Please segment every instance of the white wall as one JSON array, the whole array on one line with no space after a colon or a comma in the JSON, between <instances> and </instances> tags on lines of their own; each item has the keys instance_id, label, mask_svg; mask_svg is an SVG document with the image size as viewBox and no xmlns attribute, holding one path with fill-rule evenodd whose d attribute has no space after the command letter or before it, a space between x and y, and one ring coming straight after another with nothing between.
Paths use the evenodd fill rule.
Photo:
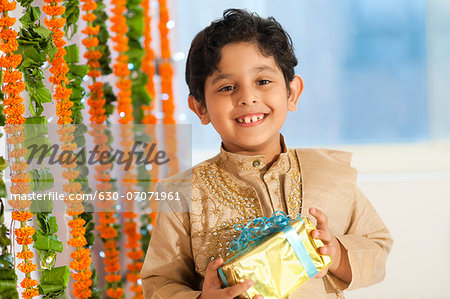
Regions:
<instances>
[{"instance_id":1,"label":"white wall","mask_svg":"<svg viewBox=\"0 0 450 299\"><path fill-rule=\"evenodd\" d=\"M450 210L450 172L446 175L438 176L434 178L417 175L417 179L401 180L402 175L399 173L399 180L381 178L377 180L364 182L360 184L363 191L370 199L390 230L394 238L394 245L387 262L387 271L385 281L370 287L349 292L346 298L450 298L450 274L448 270L450 263L450 218L448 214Z\"/></svg>"}]
</instances>

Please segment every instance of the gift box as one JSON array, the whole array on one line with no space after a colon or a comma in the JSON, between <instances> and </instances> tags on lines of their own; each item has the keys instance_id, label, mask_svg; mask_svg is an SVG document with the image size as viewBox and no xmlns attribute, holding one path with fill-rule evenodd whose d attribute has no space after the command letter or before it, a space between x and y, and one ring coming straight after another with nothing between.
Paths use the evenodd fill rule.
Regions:
<instances>
[{"instance_id":1,"label":"gift box","mask_svg":"<svg viewBox=\"0 0 450 299\"><path fill-rule=\"evenodd\" d=\"M241 232L238 238L233 240L229 249L234 254L218 270L224 288L251 279L255 281L254 285L243 294L241 298L252 298L260 293L265 299L274 298L282 298L291 292L331 263L331 257L318 254L317 248L323 246L323 241L312 238L310 232L316 228L308 218L300 218L292 219L281 212L277 211L270 218L262 217L254 219L246 225L236 225L235 229Z\"/></svg>"}]
</instances>

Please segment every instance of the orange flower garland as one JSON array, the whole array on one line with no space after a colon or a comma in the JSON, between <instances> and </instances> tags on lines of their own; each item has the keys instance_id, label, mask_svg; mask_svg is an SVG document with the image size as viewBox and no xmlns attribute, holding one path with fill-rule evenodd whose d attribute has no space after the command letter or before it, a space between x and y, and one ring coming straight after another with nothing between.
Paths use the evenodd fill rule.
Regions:
<instances>
[{"instance_id":1,"label":"orange flower garland","mask_svg":"<svg viewBox=\"0 0 450 299\"><path fill-rule=\"evenodd\" d=\"M137 228L137 222L133 219L136 219L138 215L134 211L134 200L130 200L126 202L126 212L123 213L123 217L126 219L124 225L124 232L127 236L127 242L124 247L128 249L126 256L131 259L131 263L127 265L127 269L129 272L127 275L127 280L132 283L130 289L134 294L132 298L135 299L144 299L141 285L137 282L140 280L140 273L142 266L142 260L144 253L139 243L142 237ZM120 127L122 129L120 134L121 140L120 144L124 147L124 152L130 152L133 137L132 126L131 124L125 124ZM124 177L122 181L125 188L125 194L134 194L134 190L133 186L137 183L136 176L133 171L133 164L131 164L129 168L124 171Z\"/></svg>"},{"instance_id":2,"label":"orange flower garland","mask_svg":"<svg viewBox=\"0 0 450 299\"><path fill-rule=\"evenodd\" d=\"M22 74L16 69L22 60L22 56L12 53L18 49L17 36L17 32L10 28L15 24L16 19L8 16L8 11L13 11L16 7L16 2L9 2L6 0L2 0L0 4L0 11L2 14L0 21L0 50L4 53L0 58L0 62L1 72L3 76L2 89L4 96L3 103L5 106L4 112L6 117L5 123L6 123L5 131L8 135L7 141L14 148L10 151L11 167L11 179L12 185L10 190L12 195L17 194L17 195L28 194L30 190L29 182L30 178L29 174L24 172L28 166L22 159L27 150L21 144L24 140L23 132L25 120L23 116L25 109L22 98L20 94L25 88L25 84L22 80ZM22 246L22 251L17 253L17 258L24 260L16 266L26 276L20 284L20 286L25 289L22 293L22 298L30 298L40 295L36 286L38 282L31 278L31 272L36 270L37 265L32 262L34 255L27 247L33 243L32 235L34 235L35 229L27 225L27 221L31 219L33 214L28 210L32 202L25 200L13 200L9 200L9 204L16 210L12 212L12 219L20 222L20 228L14 230L17 243Z\"/></svg>"},{"instance_id":3,"label":"orange flower garland","mask_svg":"<svg viewBox=\"0 0 450 299\"><path fill-rule=\"evenodd\" d=\"M74 105L70 100L71 89L67 88L69 81L66 75L69 69L64 57L66 55L64 33L61 29L64 25L66 20L60 16L65 12L65 8L59 5L62 0L44 0L46 4L43 7L43 11L52 17L50 20L45 18L44 23L53 33L53 39L54 43L57 48L57 52L51 63L50 71L53 75L48 80L55 85L55 92L53 97L57 100L56 112L60 126L58 133L60 137L60 141L64 143L63 147L73 149L77 147L73 141L74 137L73 134L75 127L71 125L72 121L71 117L72 113L70 108ZM81 200L71 200L66 196L65 201L68 207L67 214L73 217L68 224L71 229L68 244L76 249L71 255L73 261L69 263L70 268L76 271L72 276L76 282L73 285L73 293L76 298L88 298L91 296L92 274L89 270L91 263L90 250L82 247L87 243L85 236L85 221L78 216L83 213L84 209ZM74 169L77 165L75 161L71 164L65 164L61 166L66 169L63 173L63 177L67 178L70 181L62 187L64 191L72 194L81 194L81 184L74 181L78 177L78 172ZM70 160L76 160L73 155Z\"/></svg>"},{"instance_id":4,"label":"orange flower garland","mask_svg":"<svg viewBox=\"0 0 450 299\"><path fill-rule=\"evenodd\" d=\"M112 33L113 32L117 34L111 38L115 43L114 50L116 50L119 54L114 65L114 73L118 79L118 83L116 85L119 91L117 100L118 104L117 108L119 115L119 124L127 124L133 121L131 101L131 80L129 79L130 71L128 68L128 57L125 53L129 50L128 43L128 39L126 35L128 28L124 14L126 10L126 0L112 0L111 4L115 7L112 9L113 15L110 19L113 24L111 28Z\"/></svg>"},{"instance_id":5,"label":"orange flower garland","mask_svg":"<svg viewBox=\"0 0 450 299\"><path fill-rule=\"evenodd\" d=\"M150 106L143 106L144 114L143 124L146 124L146 134L152 137L152 143L157 144L156 135L156 127L157 119L153 113L155 106L155 94L156 96L154 78L156 70L155 65L155 53L151 46L151 28L150 5L151 1L142 1L144 20L144 46L145 54L142 63L142 71L147 74L147 79L148 79L146 87L147 91L151 98ZM158 182L159 172L159 167L154 166L149 173L151 179L150 186L148 191L153 192L155 191L154 186ZM150 215L150 220L156 218L157 205L158 201L150 201L150 207L152 211Z\"/></svg>"},{"instance_id":6,"label":"orange flower garland","mask_svg":"<svg viewBox=\"0 0 450 299\"><path fill-rule=\"evenodd\" d=\"M89 114L91 115L90 119L93 124L102 124L106 119L105 109L103 108L106 101L104 98L103 89L103 82L97 82L96 79L101 76L99 60L102 56L101 52L96 49L99 43L98 37L100 26L93 27L92 23L96 18L92 11L96 9L98 4L93 0L82 0L84 3L81 8L87 13L81 17L87 22L87 27L81 32L88 36L82 40L83 45L88 49L83 56L87 59L87 65L89 65L89 69L88 76L92 77L93 81L93 84L89 85L90 92L90 96L87 102L90 107Z\"/></svg>"},{"instance_id":7,"label":"orange flower garland","mask_svg":"<svg viewBox=\"0 0 450 299\"><path fill-rule=\"evenodd\" d=\"M160 15L159 26L162 63L159 68L161 79L162 109L164 113L163 123L167 125L164 127L166 148L168 153L171 157L169 164L169 175L173 175L179 171L178 165L178 161L176 157L177 148L176 131L174 112L175 109L172 84L173 70L170 59L171 59L170 45L168 36L169 32L167 25L169 21L169 13L166 0L159 0L159 11Z\"/></svg>"},{"instance_id":8,"label":"orange flower garland","mask_svg":"<svg viewBox=\"0 0 450 299\"><path fill-rule=\"evenodd\" d=\"M82 41L88 50L84 57L88 59L88 64L90 68L88 74L93 79L93 84L89 86L91 93L88 103L90 107L91 134L94 138L94 143L99 146L99 152L109 151L109 147L107 144L108 138L104 132L107 128L103 124L107 118L104 107L105 101L102 82L97 82L95 79L101 76L99 60L102 56L101 52L96 49L98 45L98 35L100 26L93 27L92 23L96 18L92 11L96 9L97 5L93 0L83 0L84 4L81 9L87 13L82 18L87 21L87 27L82 32L89 36ZM114 201L100 201L98 205L101 211L99 213L99 218L100 225L96 226L100 233L100 237L105 240L105 257L103 261L105 264L105 271L109 274L104 278L111 284L106 293L111 298L122 298L124 291L118 284L121 279L120 272L119 252L117 250L116 238L118 234L114 226L116 220L114 214ZM99 192L111 191L111 184L109 183L111 179L109 172L111 168L111 164L96 166L95 168L96 172L95 179L101 182L95 186Z\"/></svg>"},{"instance_id":9,"label":"orange flower garland","mask_svg":"<svg viewBox=\"0 0 450 299\"><path fill-rule=\"evenodd\" d=\"M82 9L87 12L82 18L87 21L87 28L81 32L89 36L82 41L88 50L85 55L88 60L88 64L90 68L88 74L93 80L93 84L89 86L91 93L88 103L90 107L91 123L91 129L90 133L94 138L94 143L100 147L100 152L109 151L109 147L106 143L108 139L104 132L106 127L103 123L107 118L104 107L105 101L103 90L103 83L95 81L97 77L101 76L99 59L103 56L96 48L98 45L98 35L100 26L93 27L92 23L97 17L91 12L96 9L97 5L93 0L85 0ZM105 266L105 270L108 274L105 278L111 284L106 293L111 298L122 298L124 293L123 289L119 287L118 283L121 279L120 272L119 252L116 249L116 238L118 234L114 226L116 220L114 214L114 201L100 201L98 205L101 211L99 214L99 218L100 225L96 227L100 232L100 237L105 240L105 256L104 260ZM95 186L99 192L111 191L111 177L109 173L112 164L108 164L95 167L96 171L95 179L101 182Z\"/></svg>"},{"instance_id":10,"label":"orange flower garland","mask_svg":"<svg viewBox=\"0 0 450 299\"><path fill-rule=\"evenodd\" d=\"M143 58L141 67L143 72L147 75L147 83L146 88L151 100L150 106L143 106L144 112L146 111L150 112L144 116L148 116L146 120L144 118L143 123L156 123L156 117L151 117L151 111L154 109L155 93L155 89L154 78L156 70L155 65L155 53L151 46L152 37L151 39L151 24L150 9L150 5L151 1L142 1L143 12L144 18L144 48L145 54Z\"/></svg>"},{"instance_id":11,"label":"orange flower garland","mask_svg":"<svg viewBox=\"0 0 450 299\"><path fill-rule=\"evenodd\" d=\"M119 54L114 65L114 73L118 78L118 82L116 85L119 90L117 100L118 104L117 108L119 115L119 123L122 124L120 135L120 143L123 147L125 152L130 152L133 138L133 134L131 124L133 120L131 100L131 80L129 79L130 71L128 67L128 57L125 52L129 49L126 35L128 28L124 14L126 10L126 0L112 0L113 7L112 11L114 15L111 18L112 24L111 31L117 34L112 39L115 43L114 48ZM133 261L127 267L130 272L127 276L127 280L133 283L131 291L135 293L132 299L143 298L142 288L138 283L142 262L139 261L143 256L142 250L138 250L139 246L140 235L137 231L137 226L134 220L138 215L133 212L134 208L134 203L132 200L127 202L126 211L123 215L126 220L124 231L127 235L128 242L125 246L130 250L126 255ZM134 192L133 187L136 183L136 178L133 172L133 167L126 170L122 181L125 188L125 193ZM115 295L112 291L109 295Z\"/></svg>"},{"instance_id":12,"label":"orange flower garland","mask_svg":"<svg viewBox=\"0 0 450 299\"><path fill-rule=\"evenodd\" d=\"M175 106L174 105L174 101L172 85L173 69L170 61L171 55L168 36L169 32L167 25L169 21L169 16L167 4L167 0L159 0L159 13L160 17L159 22L160 39L161 51L161 57L162 61L159 68L161 79L162 108L164 113L164 117L163 124L175 124L175 120L173 116Z\"/></svg>"}]
</instances>

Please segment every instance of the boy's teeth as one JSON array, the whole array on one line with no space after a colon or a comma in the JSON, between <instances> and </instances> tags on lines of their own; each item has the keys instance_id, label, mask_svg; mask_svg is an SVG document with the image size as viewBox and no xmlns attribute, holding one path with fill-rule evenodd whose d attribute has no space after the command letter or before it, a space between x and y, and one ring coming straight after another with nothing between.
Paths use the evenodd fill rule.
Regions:
<instances>
[{"instance_id":1,"label":"boy's teeth","mask_svg":"<svg viewBox=\"0 0 450 299\"><path fill-rule=\"evenodd\" d=\"M250 117L238 118L236 119L238 123L245 123L247 124L252 122L256 122L264 118L264 114L260 114L258 115L254 115Z\"/></svg>"}]
</instances>

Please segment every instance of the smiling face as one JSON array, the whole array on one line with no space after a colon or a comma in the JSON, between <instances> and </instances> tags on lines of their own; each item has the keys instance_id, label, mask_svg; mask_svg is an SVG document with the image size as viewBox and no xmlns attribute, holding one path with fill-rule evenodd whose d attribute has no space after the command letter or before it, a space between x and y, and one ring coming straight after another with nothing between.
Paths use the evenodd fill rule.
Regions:
<instances>
[{"instance_id":1,"label":"smiling face","mask_svg":"<svg viewBox=\"0 0 450 299\"><path fill-rule=\"evenodd\" d=\"M300 77L296 76L290 83L290 93L287 89L282 71L271 56L265 57L254 43L242 42L225 45L221 52L221 59L215 72L206 79L204 92L206 107L201 106L191 95L189 101L190 107L199 117L203 124L211 123L220 135L225 149L231 152L248 155L264 154L268 159L280 153L281 149L280 145L279 132L286 118L287 112L296 110L297 101L302 89L302 82Z\"/></svg>"}]
</instances>

